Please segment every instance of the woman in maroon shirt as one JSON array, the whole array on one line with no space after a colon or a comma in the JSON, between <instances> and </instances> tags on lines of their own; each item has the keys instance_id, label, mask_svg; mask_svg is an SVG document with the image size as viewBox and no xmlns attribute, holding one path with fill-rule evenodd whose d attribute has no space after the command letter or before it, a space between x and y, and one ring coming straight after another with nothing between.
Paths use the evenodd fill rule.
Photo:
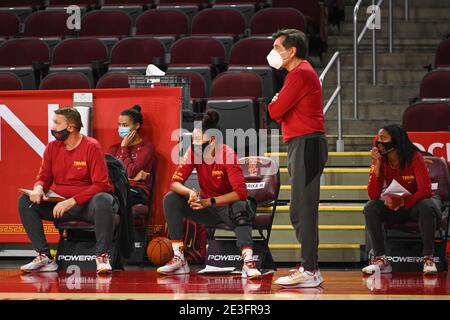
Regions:
<instances>
[{"instance_id":1,"label":"woman in maroon shirt","mask_svg":"<svg viewBox=\"0 0 450 320\"><path fill-rule=\"evenodd\" d=\"M171 191L164 196L164 212L174 253L173 259L164 266L157 269L158 273L167 274L188 274L190 270L183 253L184 249L183 238L183 218L187 218L203 224L215 225L220 223L225 224L233 228L237 239L237 245L242 251L243 266L242 271L242 277L251 278L257 278L262 277L253 259L252 224L252 214L255 208L247 201L247 190L242 170L237 160L237 156L233 149L224 144L220 144L216 138L218 128L219 114L213 110L209 110L202 119L201 127L196 127L193 132L193 145L185 154L182 163L178 166L172 178L171 185ZM201 193L194 189L187 188L184 184L195 167L197 171Z\"/></svg>"},{"instance_id":2,"label":"woman in maroon shirt","mask_svg":"<svg viewBox=\"0 0 450 320\"><path fill-rule=\"evenodd\" d=\"M118 126L118 134L123 139L121 143L117 144L111 146L108 152L123 162L126 168L129 179L132 205L140 203L147 204L149 199L154 159L154 148L153 144L144 141L140 136L139 132L143 124L143 118L141 112L141 108L138 104L133 107L125 110L119 115Z\"/></svg>"},{"instance_id":3,"label":"woman in maroon shirt","mask_svg":"<svg viewBox=\"0 0 450 320\"><path fill-rule=\"evenodd\" d=\"M433 197L430 179L424 159L417 147L413 145L406 133L400 126L393 124L382 128L375 139L374 146L370 152L372 160L368 185L369 200L364 209L366 225L370 238L375 256L370 265L362 269L363 273L370 274L377 272L388 273L392 272L392 267L386 258L382 226L384 222L399 223L412 219L418 220L423 243L423 271L425 275L438 273L433 259L434 245L434 236L437 222L441 215L441 204L438 197ZM386 195L381 199L382 189L390 185L394 179L407 190L411 195L401 197Z\"/></svg>"}]
</instances>

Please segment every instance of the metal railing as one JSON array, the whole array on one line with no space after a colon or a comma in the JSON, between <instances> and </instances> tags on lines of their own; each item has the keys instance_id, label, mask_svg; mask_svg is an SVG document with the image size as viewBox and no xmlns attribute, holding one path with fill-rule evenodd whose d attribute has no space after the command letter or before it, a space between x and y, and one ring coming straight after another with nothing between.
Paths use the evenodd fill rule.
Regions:
<instances>
[{"instance_id":1,"label":"metal railing","mask_svg":"<svg viewBox=\"0 0 450 320\"><path fill-rule=\"evenodd\" d=\"M338 135L336 143L336 149L339 153L344 151L344 143L342 131L342 104L341 93L342 89L341 84L341 68L340 55L339 51L336 51L321 74L319 78L320 82L323 88L323 82L325 77L330 70L332 66L336 63L337 86L329 100L324 108L324 117L337 97L337 103L338 111L337 109L338 117L337 123L338 125L337 132L338 130Z\"/></svg>"},{"instance_id":2,"label":"metal railing","mask_svg":"<svg viewBox=\"0 0 450 320\"><path fill-rule=\"evenodd\" d=\"M381 20L381 16L379 10L384 1L385 0L380 0L375 5L375 0L372 0L372 5L368 9L372 13L367 20L365 26L362 31L358 35L358 13L363 0L358 0L354 8L353 19L354 28L353 37L353 56L354 78L354 118L358 119L358 98L359 100L358 91L358 46L369 28L372 30L372 82L373 86L377 86L377 69L376 46L376 26L377 18ZM388 0L389 14L389 53L393 53L393 13L392 0ZM409 21L409 7L408 0L405 0L405 21Z\"/></svg>"}]
</instances>

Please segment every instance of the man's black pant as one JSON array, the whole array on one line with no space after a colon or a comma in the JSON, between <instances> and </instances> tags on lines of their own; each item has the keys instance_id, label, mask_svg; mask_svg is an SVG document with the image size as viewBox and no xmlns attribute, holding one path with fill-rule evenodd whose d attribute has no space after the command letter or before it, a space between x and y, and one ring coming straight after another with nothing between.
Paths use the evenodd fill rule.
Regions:
<instances>
[{"instance_id":1,"label":"man's black pant","mask_svg":"<svg viewBox=\"0 0 450 320\"><path fill-rule=\"evenodd\" d=\"M77 205L63 215L64 216L56 221L61 222L76 220L91 222L95 224L96 248L96 255L100 255L104 253L109 253L112 246L112 242L114 223L114 216L118 211L119 205L113 196L108 193L97 193L90 201L83 205ZM45 254L50 255L50 249L45 237L42 220L55 221L53 214L53 209L57 203L45 202L38 204L31 202L27 195L23 195L18 199L19 211L22 222L27 234L31 241L34 249L38 252Z\"/></svg>"}]
</instances>

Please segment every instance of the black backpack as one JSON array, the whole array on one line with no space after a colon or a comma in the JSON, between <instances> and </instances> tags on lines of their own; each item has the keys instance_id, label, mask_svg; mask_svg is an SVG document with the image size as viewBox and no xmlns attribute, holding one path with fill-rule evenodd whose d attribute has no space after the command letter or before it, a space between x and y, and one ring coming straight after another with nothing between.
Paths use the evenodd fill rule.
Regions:
<instances>
[{"instance_id":1,"label":"black backpack","mask_svg":"<svg viewBox=\"0 0 450 320\"><path fill-rule=\"evenodd\" d=\"M114 195L119 204L120 227L119 234L120 247L121 255L126 258L129 258L134 249L134 227L131 208L131 199L130 188L126 169L122 162L110 154L105 154L109 177L114 187L113 195Z\"/></svg>"}]
</instances>

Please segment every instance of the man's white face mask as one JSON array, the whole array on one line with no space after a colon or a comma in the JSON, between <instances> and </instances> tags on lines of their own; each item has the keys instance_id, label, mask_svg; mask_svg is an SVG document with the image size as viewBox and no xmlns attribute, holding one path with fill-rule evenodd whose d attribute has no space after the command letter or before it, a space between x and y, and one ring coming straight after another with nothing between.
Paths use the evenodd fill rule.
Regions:
<instances>
[{"instance_id":1,"label":"man's white face mask","mask_svg":"<svg viewBox=\"0 0 450 320\"><path fill-rule=\"evenodd\" d=\"M267 60L269 65L274 68L276 69L280 69L283 63L283 59L280 55L288 50L286 50L280 53L278 52L274 49L272 49L270 53L267 56Z\"/></svg>"}]
</instances>

